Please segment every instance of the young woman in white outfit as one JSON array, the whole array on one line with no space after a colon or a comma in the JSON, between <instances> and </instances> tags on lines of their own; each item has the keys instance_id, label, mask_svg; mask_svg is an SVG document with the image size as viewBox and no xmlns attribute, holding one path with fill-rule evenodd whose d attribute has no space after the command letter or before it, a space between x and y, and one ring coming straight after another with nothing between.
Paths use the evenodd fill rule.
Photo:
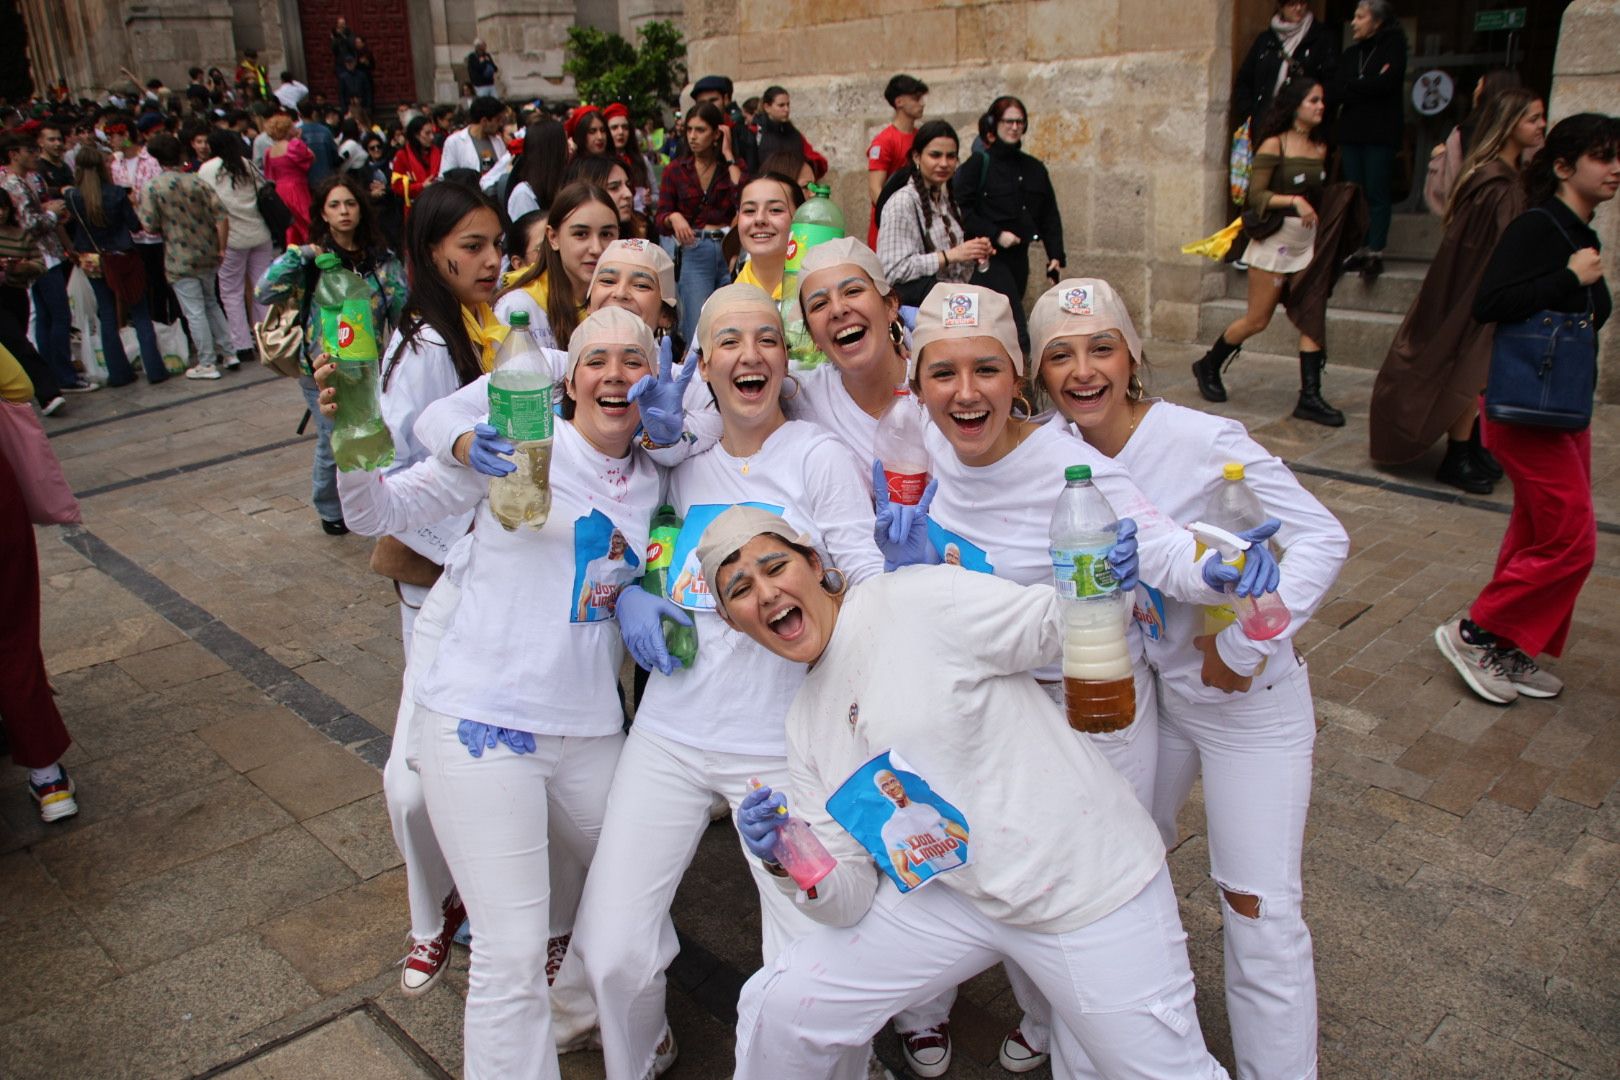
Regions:
<instances>
[{"instance_id":1,"label":"young woman in white outfit","mask_svg":"<svg viewBox=\"0 0 1620 1080\"><path fill-rule=\"evenodd\" d=\"M1040 379L1066 420L1094 450L1123 464L1162 511L1183 524L1198 520L1223 482L1223 466L1237 462L1268 516L1282 522L1275 540L1284 548L1280 594L1294 618L1285 632L1266 642L1252 641L1235 625L1205 637L1202 608L1145 587L1137 592L1137 621L1158 680L1159 748L1153 814L1167 845L1176 842L1176 815L1201 771L1213 878L1222 891L1227 1003L1239 1076L1311 1079L1317 1075L1317 1021L1311 938L1302 916L1301 852L1310 791L1315 719L1306 665L1292 647L1293 636L1329 593L1350 547L1343 527L1279 460L1251 438L1240 423L1144 396L1140 380L1141 346L1125 306L1107 282L1071 278L1041 297L1031 317L1031 339Z\"/></svg>"},{"instance_id":2,"label":"young woman in white outfit","mask_svg":"<svg viewBox=\"0 0 1620 1080\"><path fill-rule=\"evenodd\" d=\"M879 543L890 566L940 562L949 550L958 566L1026 585L1051 583L1050 524L1068 465L1089 465L1094 483L1121 519L1120 546L1109 554L1125 589L1133 589L1137 578L1195 604L1220 602L1223 596L1205 576L1221 572L1218 565L1200 561L1193 536L1165 514L1140 489L1126 469L1088 446L1061 426L1030 420L1027 399L1015 415L1026 373L1009 302L999 292L976 286L942 282L931 290L920 307L913 341L919 353L912 381L932 422L923 429L933 485L916 507L889 506L885 491L878 492ZM1154 798L1158 716L1153 677L1137 640L1132 647L1136 720L1120 731L1085 735L1130 786L1145 809ZM1022 1065L1047 1050L1046 1009L1021 972L1009 966L1009 978L1027 1014L1002 1047L1010 1065ZM1054 702L1062 704L1061 666L1054 661L1031 672ZM882 464L874 462L874 485Z\"/></svg>"},{"instance_id":3,"label":"young woman in white outfit","mask_svg":"<svg viewBox=\"0 0 1620 1080\"><path fill-rule=\"evenodd\" d=\"M629 589L621 596L618 618L633 655L645 667L658 669L649 682L622 754L557 997L558 1039L563 1044L599 1025L607 1074L615 1080L640 1080L670 1067L676 1051L665 1017L665 969L678 950L669 912L678 885L697 848L716 794L736 808L752 778L779 783L785 775L784 714L805 671L721 624L691 555L702 526L727 507L743 502L772 506L796 522L857 581L881 573L883 563L872 541L871 506L859 484L859 469L844 447L812 425L787 420L779 403L788 362L778 307L759 288L731 284L711 294L698 321L701 373L714 396L725 428L718 444L685 460L669 474L667 500L686 521L674 554L673 595L690 613L665 598ZM762 903L765 957L769 958L811 926L754 861L752 868ZM659 620L665 614L697 624L698 651L690 669L675 667L664 649ZM594 998L569 1000L561 992L572 964L582 964Z\"/></svg>"},{"instance_id":4,"label":"young woman in white outfit","mask_svg":"<svg viewBox=\"0 0 1620 1080\"><path fill-rule=\"evenodd\" d=\"M1107 1077L1170 1080L1226 1076L1204 1045L1193 1003L1193 982L1161 842L1146 811L1088 740L1074 739L1060 712L1027 672L1060 656L1064 624L1056 590L943 567L913 567L845 587L794 525L751 507L738 507L708 527L699 560L727 622L781 659L810 666L787 717L789 780L781 792L759 790L745 799L738 820L747 844L765 866L782 805L806 822L838 864L811 895L784 877L766 875L782 895L826 927L791 944L747 982L738 1005L737 1080L855 1080L865 1074L867 1042L898 1006L933 996L1003 959L1017 962L1051 1003L1058 1023L1055 1076L1070 1077L1070 1054L1085 1051ZM900 874L879 870L862 829L908 806L934 810L941 855L966 843L967 856L928 862L931 887L905 890ZM904 791L876 796L871 787L903 776ZM912 835L920 856L936 849L932 838ZM870 816L851 818L851 802Z\"/></svg>"},{"instance_id":5,"label":"young woman in white outfit","mask_svg":"<svg viewBox=\"0 0 1620 1080\"><path fill-rule=\"evenodd\" d=\"M610 195L593 185L576 181L560 190L548 213L542 230L530 225L525 267L508 275L494 308L500 324L509 326L511 313L520 309L528 314L530 328L544 348L565 349L573 330L584 315L585 299L598 261L605 248L619 237L617 209Z\"/></svg>"},{"instance_id":6,"label":"young woman in white outfit","mask_svg":"<svg viewBox=\"0 0 1620 1080\"><path fill-rule=\"evenodd\" d=\"M396 528L477 505L477 520L466 549L459 598L431 667L419 674L415 739L428 811L475 928L465 1024L465 1074L471 1078L555 1078L558 1074L547 983L551 842L563 843L576 863L589 866L623 737L616 686L623 648L613 617L617 590L634 582L661 486L657 468L631 448L640 417L625 395L652 367L656 346L644 320L614 306L588 317L571 336L563 422L557 425L550 475L552 506L545 526L507 531L487 509L487 476L434 459L428 468L389 479L354 473ZM456 458L489 472L510 471L510 444L483 433L460 440ZM577 597L586 592L614 599L581 606Z\"/></svg>"}]
</instances>

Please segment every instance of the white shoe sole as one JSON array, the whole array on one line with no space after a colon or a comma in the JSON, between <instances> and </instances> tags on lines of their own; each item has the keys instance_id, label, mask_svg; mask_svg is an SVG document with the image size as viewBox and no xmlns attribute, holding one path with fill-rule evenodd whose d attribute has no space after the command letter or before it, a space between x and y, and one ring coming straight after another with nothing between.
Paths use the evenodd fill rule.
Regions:
<instances>
[{"instance_id":1,"label":"white shoe sole","mask_svg":"<svg viewBox=\"0 0 1620 1080\"><path fill-rule=\"evenodd\" d=\"M40 816L43 823L51 823L74 816L80 812L75 800L68 801L54 803L49 806L40 808Z\"/></svg>"},{"instance_id":2,"label":"white shoe sole","mask_svg":"<svg viewBox=\"0 0 1620 1080\"><path fill-rule=\"evenodd\" d=\"M1448 624L1435 628L1434 637L1437 646L1444 657L1451 663L1467 684L1480 698L1494 704L1505 705L1513 703L1518 695L1517 689L1512 697L1503 697L1483 686L1469 664L1456 650L1449 639Z\"/></svg>"},{"instance_id":3,"label":"white shoe sole","mask_svg":"<svg viewBox=\"0 0 1620 1080\"><path fill-rule=\"evenodd\" d=\"M1016 1074L1020 1074L1032 1071L1039 1068L1048 1062L1050 1054L1041 1054L1022 1060L1012 1058L1004 1053L998 1054L998 1062L1003 1070Z\"/></svg>"},{"instance_id":4,"label":"white shoe sole","mask_svg":"<svg viewBox=\"0 0 1620 1080\"><path fill-rule=\"evenodd\" d=\"M1521 683L1515 682L1514 686L1519 696L1537 699L1548 699L1556 697L1562 692L1562 686L1558 690L1548 691Z\"/></svg>"},{"instance_id":5,"label":"white shoe sole","mask_svg":"<svg viewBox=\"0 0 1620 1080\"><path fill-rule=\"evenodd\" d=\"M449 965L448 955L445 961L426 982L416 987L412 987L406 983L406 976L408 969L402 970L400 981L401 992L408 997L419 997L429 993L443 977Z\"/></svg>"}]
</instances>

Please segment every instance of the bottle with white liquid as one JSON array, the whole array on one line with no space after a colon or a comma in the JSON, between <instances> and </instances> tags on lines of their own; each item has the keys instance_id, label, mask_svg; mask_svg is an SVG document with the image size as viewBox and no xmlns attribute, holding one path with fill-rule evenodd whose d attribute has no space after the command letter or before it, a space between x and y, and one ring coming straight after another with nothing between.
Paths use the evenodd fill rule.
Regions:
<instances>
[{"instance_id":1,"label":"bottle with white liquid","mask_svg":"<svg viewBox=\"0 0 1620 1080\"><path fill-rule=\"evenodd\" d=\"M1130 612L1129 596L1122 593L1106 555L1117 539L1117 516L1091 481L1090 466L1078 465L1065 469L1066 486L1055 507L1050 530L1050 547L1055 583L1064 611L1063 679L1066 715L1072 729L1093 734L1124 729L1134 721L1135 707L1134 680L1126 630Z\"/></svg>"},{"instance_id":2,"label":"bottle with white liquid","mask_svg":"<svg viewBox=\"0 0 1620 1080\"><path fill-rule=\"evenodd\" d=\"M547 522L551 503L549 468L553 446L552 373L550 364L530 330L528 313L520 310L510 314L510 331L498 350L488 386L489 422L502 437L513 443L515 471L503 477L492 477L489 486L490 511L508 532L524 525L538 530Z\"/></svg>"}]
</instances>

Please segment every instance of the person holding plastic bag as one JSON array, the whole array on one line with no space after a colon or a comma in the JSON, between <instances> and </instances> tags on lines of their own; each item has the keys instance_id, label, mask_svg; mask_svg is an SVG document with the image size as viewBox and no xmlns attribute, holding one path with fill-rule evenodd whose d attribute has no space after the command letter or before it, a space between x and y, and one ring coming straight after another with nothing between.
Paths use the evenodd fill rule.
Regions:
<instances>
[{"instance_id":1,"label":"person holding plastic bag","mask_svg":"<svg viewBox=\"0 0 1620 1080\"><path fill-rule=\"evenodd\" d=\"M1290 78L1307 77L1332 86L1339 58L1333 31L1314 17L1309 0L1277 0L1269 26L1256 37L1236 75L1232 97L1234 112L1241 121L1234 135L1231 178L1233 202L1241 205L1246 197L1253 155L1252 130L1279 90Z\"/></svg>"},{"instance_id":2,"label":"person holding plastic bag","mask_svg":"<svg viewBox=\"0 0 1620 1080\"><path fill-rule=\"evenodd\" d=\"M697 553L724 624L782 660L809 668L787 714L787 781L749 794L738 815L746 846L778 894L825 927L790 944L747 981L738 1004L736 1075L740 1080L858 1080L866 1075L867 1042L896 1009L931 997L1001 960L1015 961L1050 1001L1055 1019L1056 1075L1071 1076L1077 1060L1117 1078L1225 1078L1205 1047L1193 1001L1193 980L1162 844L1147 812L1089 742L1074 737L1058 708L1027 672L1059 657L1065 632L1061 604L1052 585L1025 586L944 566L913 567L850 584L789 522L756 507L735 507L708 525ZM803 820L838 865L810 891L768 870L782 822L790 816ZM909 879L891 863L885 826L903 815L916 846Z\"/></svg>"},{"instance_id":3,"label":"person holding plastic bag","mask_svg":"<svg viewBox=\"0 0 1620 1080\"><path fill-rule=\"evenodd\" d=\"M1251 640L1236 623L1211 634L1202 604L1145 581L1135 594L1135 624L1156 677L1157 721L1156 773L1149 806L1166 845L1177 842L1177 816L1195 779L1202 777L1212 875L1222 891L1227 1004L1239 1076L1302 1077L1315 1075L1317 1038L1316 997L1310 934L1302 916L1302 853L1316 723L1307 670L1292 646L1294 635L1329 594L1350 549L1345 529L1276 457L1252 439L1239 422L1147 396L1141 378L1144 361L1140 340L1124 302L1104 280L1075 279L1062 282L1038 299L1031 316L1032 370L1059 411L1051 423L1078 435L1092 452L1123 467L1161 511L1184 526L1203 519L1235 463L1284 549L1278 593L1293 616L1286 630L1266 641ZM1263 540L1246 555L1269 557Z\"/></svg>"}]
</instances>

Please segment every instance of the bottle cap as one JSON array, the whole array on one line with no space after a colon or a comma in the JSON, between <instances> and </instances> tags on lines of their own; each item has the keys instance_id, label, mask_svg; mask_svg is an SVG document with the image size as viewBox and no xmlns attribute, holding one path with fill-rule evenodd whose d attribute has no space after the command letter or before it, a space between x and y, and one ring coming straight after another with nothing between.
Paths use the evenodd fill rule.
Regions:
<instances>
[{"instance_id":1,"label":"bottle cap","mask_svg":"<svg viewBox=\"0 0 1620 1080\"><path fill-rule=\"evenodd\" d=\"M341 260L335 253L325 252L317 256L315 263L318 269L324 271L334 269L341 266Z\"/></svg>"},{"instance_id":2,"label":"bottle cap","mask_svg":"<svg viewBox=\"0 0 1620 1080\"><path fill-rule=\"evenodd\" d=\"M812 182L806 186L813 197L828 197L831 188L821 184Z\"/></svg>"},{"instance_id":3,"label":"bottle cap","mask_svg":"<svg viewBox=\"0 0 1620 1080\"><path fill-rule=\"evenodd\" d=\"M1066 482L1089 481L1092 475L1090 466L1082 464L1066 467L1064 475Z\"/></svg>"},{"instance_id":4,"label":"bottle cap","mask_svg":"<svg viewBox=\"0 0 1620 1080\"><path fill-rule=\"evenodd\" d=\"M900 384L895 387L893 391L893 396L900 397L910 396L910 388L904 384Z\"/></svg>"},{"instance_id":5,"label":"bottle cap","mask_svg":"<svg viewBox=\"0 0 1620 1080\"><path fill-rule=\"evenodd\" d=\"M1223 467L1222 474L1224 479L1228 481L1242 481L1245 477L1245 472L1242 464L1233 462L1228 462Z\"/></svg>"},{"instance_id":6,"label":"bottle cap","mask_svg":"<svg viewBox=\"0 0 1620 1080\"><path fill-rule=\"evenodd\" d=\"M513 327L527 327L529 324L529 315L527 311L521 310L515 310L509 314L509 324Z\"/></svg>"}]
</instances>

